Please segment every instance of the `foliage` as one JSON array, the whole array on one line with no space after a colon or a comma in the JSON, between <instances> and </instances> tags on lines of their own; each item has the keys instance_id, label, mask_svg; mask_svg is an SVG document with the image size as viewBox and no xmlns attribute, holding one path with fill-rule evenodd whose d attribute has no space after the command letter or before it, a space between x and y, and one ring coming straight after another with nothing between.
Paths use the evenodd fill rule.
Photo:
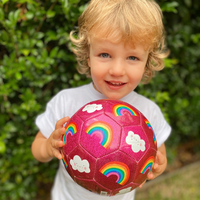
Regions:
<instances>
[{"instance_id":1,"label":"foliage","mask_svg":"<svg viewBox=\"0 0 200 200\"><path fill-rule=\"evenodd\" d=\"M69 32L73 29L77 22L77 18L84 8L79 6L78 1L44 1L23 0L19 1L10 1L1 3L0 12L0 46L1 50L0 59L0 103L1 107L0 128L1 135L0 136L0 178L1 182L0 193L0 199L31 199L36 195L37 185L33 183L38 182L51 183L57 167L57 162L49 164L39 164L31 155L30 147L35 135L38 131L34 124L35 117L44 110L44 106L49 99L62 88L66 88L83 84L86 80L76 73L76 62L72 53L69 49Z\"/></svg>"},{"instance_id":2,"label":"foliage","mask_svg":"<svg viewBox=\"0 0 200 200\"><path fill-rule=\"evenodd\" d=\"M69 40L69 34L72 29L76 28L78 17L85 7L87 0L47 0L43 1L25 0L2 0L0 3L0 107L1 111L0 124L0 197L1 200L33 199L36 195L39 187L39 183L46 184L52 182L57 166L57 161L53 161L49 163L43 164L38 163L31 155L30 147L35 135L38 131L34 123L35 117L44 110L46 102L59 91L64 88L74 87L89 82L84 76L79 75L76 71L76 61L70 49L71 44ZM182 0L170 1L160 0L159 3L164 12L164 20L166 28L168 45L171 50L171 54L169 58L165 60L166 69L153 79L149 85L140 85L136 90L157 102L173 128L173 133L169 140L169 145L175 145L181 142L185 142L190 138L195 139L199 139L198 135L200 127L198 121L200 114L200 76L198 67L199 57L200 35L197 30L200 30L200 17L198 17L198 0Z\"/></svg>"}]
</instances>

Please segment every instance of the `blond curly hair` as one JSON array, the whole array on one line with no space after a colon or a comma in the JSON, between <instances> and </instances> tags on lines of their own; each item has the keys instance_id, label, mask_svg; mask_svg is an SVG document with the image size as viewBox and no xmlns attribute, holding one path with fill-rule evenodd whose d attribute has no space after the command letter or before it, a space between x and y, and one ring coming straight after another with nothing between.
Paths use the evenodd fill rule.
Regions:
<instances>
[{"instance_id":1,"label":"blond curly hair","mask_svg":"<svg viewBox=\"0 0 200 200\"><path fill-rule=\"evenodd\" d=\"M162 11L156 2L152 0L91 0L88 6L79 18L78 25L79 27L77 35L75 30L70 33L70 38L74 46L73 51L77 57L78 67L78 71L82 74L86 74L87 78L91 76L87 60L89 57L90 45L91 37L93 37L110 40L112 42L119 42L123 41L124 43L133 45L138 43L143 45L149 52L149 54L142 80L143 83L148 83L154 75L156 71L161 71L164 67L163 59L170 54L165 45L165 41L164 28L162 20Z\"/></svg>"}]
</instances>

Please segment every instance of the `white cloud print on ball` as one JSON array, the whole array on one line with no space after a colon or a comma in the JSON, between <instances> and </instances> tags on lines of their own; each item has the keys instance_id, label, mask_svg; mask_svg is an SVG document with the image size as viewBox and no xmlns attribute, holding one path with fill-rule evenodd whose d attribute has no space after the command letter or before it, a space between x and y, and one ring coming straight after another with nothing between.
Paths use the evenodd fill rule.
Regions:
<instances>
[{"instance_id":1,"label":"white cloud print on ball","mask_svg":"<svg viewBox=\"0 0 200 200\"><path fill-rule=\"evenodd\" d=\"M129 130L128 135L126 138L126 143L132 146L132 151L136 153L138 153L140 151L145 151L145 141L141 139L139 135L135 134L133 133L135 132L130 131Z\"/></svg>"},{"instance_id":2,"label":"white cloud print on ball","mask_svg":"<svg viewBox=\"0 0 200 200\"><path fill-rule=\"evenodd\" d=\"M76 154L73 158L73 159L70 160L70 163L73 169L73 170L77 170L82 173L84 172L86 173L90 173L89 161L88 163L88 161L84 159L85 160L81 160L81 158L77 155Z\"/></svg>"},{"instance_id":3,"label":"white cloud print on ball","mask_svg":"<svg viewBox=\"0 0 200 200\"><path fill-rule=\"evenodd\" d=\"M97 110L101 110L103 108L101 104L88 104L90 105L86 105L83 109L82 111L84 112L85 111L89 112L87 113L92 113L96 111Z\"/></svg>"}]
</instances>

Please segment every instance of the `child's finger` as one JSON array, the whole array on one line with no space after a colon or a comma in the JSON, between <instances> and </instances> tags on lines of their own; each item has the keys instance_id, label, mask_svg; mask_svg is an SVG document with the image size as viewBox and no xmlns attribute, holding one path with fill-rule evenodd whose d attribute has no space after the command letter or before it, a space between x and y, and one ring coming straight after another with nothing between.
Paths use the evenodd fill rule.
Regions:
<instances>
[{"instance_id":1,"label":"child's finger","mask_svg":"<svg viewBox=\"0 0 200 200\"><path fill-rule=\"evenodd\" d=\"M148 181L149 180L152 180L154 177L154 175L151 171L147 176Z\"/></svg>"},{"instance_id":2,"label":"child's finger","mask_svg":"<svg viewBox=\"0 0 200 200\"><path fill-rule=\"evenodd\" d=\"M62 141L56 141L56 146L54 147L59 148L60 148L64 146L64 142Z\"/></svg>"},{"instance_id":3,"label":"child's finger","mask_svg":"<svg viewBox=\"0 0 200 200\"><path fill-rule=\"evenodd\" d=\"M57 121L55 128L56 129L63 127L63 124L69 121L70 118L68 116L66 117L65 117Z\"/></svg>"},{"instance_id":4,"label":"child's finger","mask_svg":"<svg viewBox=\"0 0 200 200\"><path fill-rule=\"evenodd\" d=\"M155 170L159 167L158 163L154 163L153 168Z\"/></svg>"},{"instance_id":5,"label":"child's finger","mask_svg":"<svg viewBox=\"0 0 200 200\"><path fill-rule=\"evenodd\" d=\"M62 157L61 153L57 150L54 151L54 155L57 159L61 160L62 158Z\"/></svg>"},{"instance_id":6,"label":"child's finger","mask_svg":"<svg viewBox=\"0 0 200 200\"><path fill-rule=\"evenodd\" d=\"M60 140L52 140L51 144L53 148L57 149L64 146L64 142Z\"/></svg>"},{"instance_id":7,"label":"child's finger","mask_svg":"<svg viewBox=\"0 0 200 200\"><path fill-rule=\"evenodd\" d=\"M61 127L63 128L56 129L53 134L53 139L57 140L61 138L61 137L65 132L65 128Z\"/></svg>"},{"instance_id":8,"label":"child's finger","mask_svg":"<svg viewBox=\"0 0 200 200\"><path fill-rule=\"evenodd\" d=\"M140 186L139 184L139 188L143 188L141 187L146 183L146 179Z\"/></svg>"},{"instance_id":9,"label":"child's finger","mask_svg":"<svg viewBox=\"0 0 200 200\"><path fill-rule=\"evenodd\" d=\"M156 158L156 162L159 166L160 165L164 164L165 160L165 158L160 151L157 151Z\"/></svg>"}]
</instances>

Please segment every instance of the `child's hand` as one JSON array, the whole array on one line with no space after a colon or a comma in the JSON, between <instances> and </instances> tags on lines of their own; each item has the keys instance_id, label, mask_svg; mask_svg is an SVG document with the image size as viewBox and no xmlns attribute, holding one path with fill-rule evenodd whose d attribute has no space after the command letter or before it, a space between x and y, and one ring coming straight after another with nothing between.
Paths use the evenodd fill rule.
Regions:
<instances>
[{"instance_id":1,"label":"child's hand","mask_svg":"<svg viewBox=\"0 0 200 200\"><path fill-rule=\"evenodd\" d=\"M164 144L159 148L158 149L155 160L154 164L151 171L147 176L147 180L151 180L155 178L164 172L165 169L167 164L167 160L166 155L165 146ZM146 181L145 181L138 187L140 188L144 185Z\"/></svg>"},{"instance_id":2,"label":"child's hand","mask_svg":"<svg viewBox=\"0 0 200 200\"><path fill-rule=\"evenodd\" d=\"M62 140L62 136L65 132L65 128L63 126L64 123L68 121L69 121L70 118L68 117L67 117L60 119L56 124L55 129L47 140L46 142L46 146L47 152L50 157L55 157L59 159L60 161L62 158L62 156L60 152L60 149L64 144Z\"/></svg>"},{"instance_id":3,"label":"child's hand","mask_svg":"<svg viewBox=\"0 0 200 200\"><path fill-rule=\"evenodd\" d=\"M155 162L151 171L147 176L148 180L151 180L155 178L164 172L165 168L166 168L167 160L165 156L166 155L164 155L159 151L157 151Z\"/></svg>"}]
</instances>

